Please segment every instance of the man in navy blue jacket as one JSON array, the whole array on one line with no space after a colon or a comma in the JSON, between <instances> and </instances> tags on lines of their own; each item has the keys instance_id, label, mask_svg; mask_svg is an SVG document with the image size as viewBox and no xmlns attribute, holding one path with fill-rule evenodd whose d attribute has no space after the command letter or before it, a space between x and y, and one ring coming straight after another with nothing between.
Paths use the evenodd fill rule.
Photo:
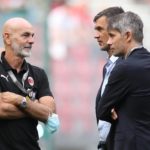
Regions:
<instances>
[{"instance_id":1,"label":"man in navy blue jacket","mask_svg":"<svg viewBox=\"0 0 150 150\"><path fill-rule=\"evenodd\" d=\"M150 88L150 53L142 46L143 42L143 23L141 19L137 14L130 12L125 12L127 13L120 14L110 19L108 28L109 34L109 38L108 43L115 56L123 56L124 60L117 64L111 73L109 80L102 97L98 104L97 115L98 119L99 119L111 122L112 121L112 117L111 113L113 107L114 108L118 116L116 120L115 136L113 140L114 144L114 150L150 150Z\"/></svg>"}]
</instances>

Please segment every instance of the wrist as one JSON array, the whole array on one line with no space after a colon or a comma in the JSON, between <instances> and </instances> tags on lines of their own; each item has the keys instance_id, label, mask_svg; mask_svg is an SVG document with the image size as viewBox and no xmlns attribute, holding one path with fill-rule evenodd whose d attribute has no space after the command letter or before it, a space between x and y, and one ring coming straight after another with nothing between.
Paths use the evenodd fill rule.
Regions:
<instances>
[{"instance_id":1,"label":"wrist","mask_svg":"<svg viewBox=\"0 0 150 150\"><path fill-rule=\"evenodd\" d=\"M27 108L28 101L30 100L28 96L24 97L22 97L20 103L19 102L19 107L23 109Z\"/></svg>"}]
</instances>

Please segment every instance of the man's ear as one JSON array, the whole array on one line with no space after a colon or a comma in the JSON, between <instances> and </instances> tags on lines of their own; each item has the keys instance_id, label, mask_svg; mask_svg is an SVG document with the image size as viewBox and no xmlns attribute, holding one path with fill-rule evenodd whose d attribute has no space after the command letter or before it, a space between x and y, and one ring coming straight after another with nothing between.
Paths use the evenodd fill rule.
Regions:
<instances>
[{"instance_id":1,"label":"man's ear","mask_svg":"<svg viewBox=\"0 0 150 150\"><path fill-rule=\"evenodd\" d=\"M128 31L125 33L125 38L127 42L131 42L132 36L132 32Z\"/></svg>"},{"instance_id":2,"label":"man's ear","mask_svg":"<svg viewBox=\"0 0 150 150\"><path fill-rule=\"evenodd\" d=\"M11 41L10 38L10 34L6 32L3 34L4 42L5 40L6 44L10 45Z\"/></svg>"}]
</instances>

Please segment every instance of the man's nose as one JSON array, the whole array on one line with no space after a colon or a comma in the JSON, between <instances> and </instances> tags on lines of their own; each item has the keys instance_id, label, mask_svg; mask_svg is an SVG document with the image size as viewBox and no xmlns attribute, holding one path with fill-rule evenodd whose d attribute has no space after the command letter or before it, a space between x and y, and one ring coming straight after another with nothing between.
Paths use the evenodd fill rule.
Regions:
<instances>
[{"instance_id":1,"label":"man's nose","mask_svg":"<svg viewBox=\"0 0 150 150\"><path fill-rule=\"evenodd\" d=\"M94 33L94 38L99 38L100 34L97 32Z\"/></svg>"},{"instance_id":2,"label":"man's nose","mask_svg":"<svg viewBox=\"0 0 150 150\"><path fill-rule=\"evenodd\" d=\"M108 38L107 44L110 45L112 44L112 42L111 38Z\"/></svg>"},{"instance_id":3,"label":"man's nose","mask_svg":"<svg viewBox=\"0 0 150 150\"><path fill-rule=\"evenodd\" d=\"M28 40L28 41L30 44L34 44L34 37L31 36Z\"/></svg>"}]
</instances>

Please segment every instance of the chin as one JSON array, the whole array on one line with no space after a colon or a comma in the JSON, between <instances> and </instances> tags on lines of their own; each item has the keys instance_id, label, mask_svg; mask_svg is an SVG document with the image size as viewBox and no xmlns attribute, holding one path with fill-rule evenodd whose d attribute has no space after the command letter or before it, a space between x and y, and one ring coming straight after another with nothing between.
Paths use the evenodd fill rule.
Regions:
<instances>
[{"instance_id":1,"label":"chin","mask_svg":"<svg viewBox=\"0 0 150 150\"><path fill-rule=\"evenodd\" d=\"M31 55L31 51L22 51L22 56L26 57L30 57Z\"/></svg>"},{"instance_id":2,"label":"chin","mask_svg":"<svg viewBox=\"0 0 150 150\"><path fill-rule=\"evenodd\" d=\"M31 55L31 53L29 54L24 55L24 57L30 57Z\"/></svg>"},{"instance_id":3,"label":"chin","mask_svg":"<svg viewBox=\"0 0 150 150\"><path fill-rule=\"evenodd\" d=\"M31 53L23 53L19 55L22 57L30 57L31 55Z\"/></svg>"},{"instance_id":4,"label":"chin","mask_svg":"<svg viewBox=\"0 0 150 150\"><path fill-rule=\"evenodd\" d=\"M103 51L107 51L107 49L103 47L101 47L100 50Z\"/></svg>"}]
</instances>

